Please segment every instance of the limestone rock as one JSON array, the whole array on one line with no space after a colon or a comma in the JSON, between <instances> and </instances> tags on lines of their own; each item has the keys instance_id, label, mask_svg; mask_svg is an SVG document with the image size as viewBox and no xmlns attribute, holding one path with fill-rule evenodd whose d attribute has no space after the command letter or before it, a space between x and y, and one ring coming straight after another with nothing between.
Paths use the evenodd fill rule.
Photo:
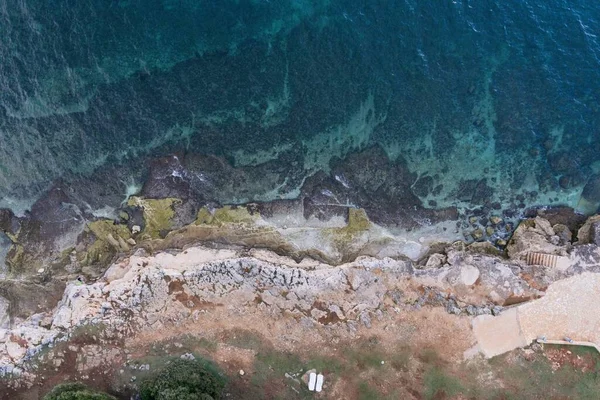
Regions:
<instances>
[{"instance_id":1,"label":"limestone rock","mask_svg":"<svg viewBox=\"0 0 600 400\"><path fill-rule=\"evenodd\" d=\"M467 286L470 286L476 283L480 276L480 272L478 268L471 265L464 265L460 271L460 283Z\"/></svg>"},{"instance_id":2,"label":"limestone rock","mask_svg":"<svg viewBox=\"0 0 600 400\"><path fill-rule=\"evenodd\" d=\"M588 244L592 243L600 246L600 215L596 215L587 219L583 226L579 229L578 234L578 243L583 244Z\"/></svg>"},{"instance_id":3,"label":"limestone rock","mask_svg":"<svg viewBox=\"0 0 600 400\"><path fill-rule=\"evenodd\" d=\"M446 255L438 253L434 253L428 259L425 267L429 269L432 268L438 268L442 266L446 263L447 258Z\"/></svg>"},{"instance_id":4,"label":"limestone rock","mask_svg":"<svg viewBox=\"0 0 600 400\"><path fill-rule=\"evenodd\" d=\"M16 361L20 360L25 354L26 352L26 348L21 346L20 344L12 341L10 341L5 344L6 348L6 351L9 357Z\"/></svg>"},{"instance_id":5,"label":"limestone rock","mask_svg":"<svg viewBox=\"0 0 600 400\"><path fill-rule=\"evenodd\" d=\"M570 243L572 240L572 233L571 231L566 225L562 224L555 224L554 226L553 224L553 229L556 234L560 240L560 242L558 243L565 244Z\"/></svg>"},{"instance_id":6,"label":"limestone rock","mask_svg":"<svg viewBox=\"0 0 600 400\"><path fill-rule=\"evenodd\" d=\"M550 238L556 234L547 220L537 217L534 219L528 219L521 222L515 231L507 247L508 256L512 259L523 259L527 253L531 252L560 255L566 254L566 247L562 246L558 246L550 242Z\"/></svg>"},{"instance_id":7,"label":"limestone rock","mask_svg":"<svg viewBox=\"0 0 600 400\"><path fill-rule=\"evenodd\" d=\"M8 312L9 312L9 308L10 304L8 300L3 297L0 296L0 329L9 327L10 320Z\"/></svg>"},{"instance_id":8,"label":"limestone rock","mask_svg":"<svg viewBox=\"0 0 600 400\"><path fill-rule=\"evenodd\" d=\"M468 247L468 251L479 254L485 254L495 256L500 256L501 252L488 241L482 242L477 242L471 243Z\"/></svg>"}]
</instances>

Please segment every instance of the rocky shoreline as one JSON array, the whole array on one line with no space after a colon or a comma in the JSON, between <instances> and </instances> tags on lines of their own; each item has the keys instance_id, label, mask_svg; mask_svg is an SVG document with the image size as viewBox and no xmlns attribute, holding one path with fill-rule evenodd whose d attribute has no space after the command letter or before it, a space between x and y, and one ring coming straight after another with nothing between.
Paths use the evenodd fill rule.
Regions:
<instances>
[{"instance_id":1,"label":"rocky shoreline","mask_svg":"<svg viewBox=\"0 0 600 400\"><path fill-rule=\"evenodd\" d=\"M32 385L38 377L32 360L61 341L68 341L77 330L87 326L101 327L99 335L122 340L145 332L162 330L208 314L220 320L234 319L242 315L260 315L269 320L285 320L307 331L316 326L329 327L348 339L371 327L372 322L394 312L406 313L428 307L441 307L458 318L470 318L485 314L500 315L504 308L542 297L551 283L579 274L600 271L600 216L591 217L583 224L580 216L567 209L540 210L537 216L520 222L503 252L488 242L419 243L426 251L410 260L400 249L404 248L389 235L382 240L381 228L369 221L362 209L349 209L348 222L338 221L339 226L296 226L293 233L269 223L268 213L255 206L221 208L211 212L201 208L194 223L171 231L161 238L161 219L157 214L165 202L133 198L130 203L142 208L142 216L146 224L140 232L109 221L89 224L84 233L96 235L96 240L86 247L87 256L111 249L121 256L104 271L82 267L83 271L95 271L96 279L88 275L86 283L75 279L76 271L69 274L69 262L64 266L63 287L55 283L57 276L44 282L45 270L34 275L39 282L18 282L22 290L44 287L47 292L31 293L34 300L50 292L60 299L55 307L49 298L45 307L24 302L27 296L7 298L11 322L0 331L0 360L2 375L14 377L13 385ZM76 250L67 254L71 263L82 262ZM169 207L176 201L167 200Z\"/></svg>"},{"instance_id":2,"label":"rocky shoreline","mask_svg":"<svg viewBox=\"0 0 600 400\"><path fill-rule=\"evenodd\" d=\"M587 272L598 273L600 262L598 217L587 218L568 207L528 208L521 205L506 209L492 202L487 185L464 186L471 196L466 204L438 209L422 200L437 189L409 171L403 160L390 161L381 148L372 147L341 159L332 159L329 171L297 176L300 188L293 197L261 202L221 205L239 192L241 202L258 197L268 187L282 187L288 181L289 169L279 171L280 161L236 168L219 157L177 154L150 161L141 189L128 191L119 167L96 174L95 180L84 178L76 185L59 182L32 206L31 211L19 217L7 209L0 209L0 235L5 247L0 256L6 265L0 281L0 372L14 388L31 386L44 376L32 367L59 342L71 343L78 330L101 326L101 334L121 342L153 330L169 330L169 326L210 315L224 321L248 314L274 321L286 320L306 334L317 325L350 340L391 313L418 312L422 309L443 309L451 318L470 319L485 315L500 316L505 308L542 297L551 283ZM469 331L464 338L474 347L477 341ZM595 200L588 188L588 204Z\"/></svg>"}]
</instances>

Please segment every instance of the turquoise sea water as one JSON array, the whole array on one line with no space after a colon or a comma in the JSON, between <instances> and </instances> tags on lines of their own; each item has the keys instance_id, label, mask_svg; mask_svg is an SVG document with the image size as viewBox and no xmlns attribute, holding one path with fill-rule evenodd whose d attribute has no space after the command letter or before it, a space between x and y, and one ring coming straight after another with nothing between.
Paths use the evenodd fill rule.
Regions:
<instances>
[{"instance_id":1,"label":"turquoise sea water","mask_svg":"<svg viewBox=\"0 0 600 400\"><path fill-rule=\"evenodd\" d=\"M404 162L415 178L410 188L426 207L497 205L505 208L544 204L568 204L593 213L600 202L600 189L594 180L600 169L600 2L579 0L477 1L235 0L211 1L193 0L0 0L0 205L21 212L59 179L74 185L93 174L114 174L116 198L144 182L145 159L174 153L214 154L239 168L278 162L277 178L246 194L232 192L215 199L222 203L296 197L304 178L322 170L329 174L331 162L378 144L392 161ZM587 183L587 198L580 200Z\"/></svg>"}]
</instances>

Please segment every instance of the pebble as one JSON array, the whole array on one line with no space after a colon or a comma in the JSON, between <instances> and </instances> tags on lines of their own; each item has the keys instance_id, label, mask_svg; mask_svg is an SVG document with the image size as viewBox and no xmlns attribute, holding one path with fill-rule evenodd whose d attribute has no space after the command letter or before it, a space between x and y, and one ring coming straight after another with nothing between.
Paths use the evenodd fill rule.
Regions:
<instances>
[{"instance_id":1,"label":"pebble","mask_svg":"<svg viewBox=\"0 0 600 400\"><path fill-rule=\"evenodd\" d=\"M474 240L478 240L482 238L483 236L483 232L482 230L478 228L479 229L474 230L471 234Z\"/></svg>"},{"instance_id":2,"label":"pebble","mask_svg":"<svg viewBox=\"0 0 600 400\"><path fill-rule=\"evenodd\" d=\"M489 218L490 222L494 225L497 225L503 222L502 218L497 216L492 216Z\"/></svg>"},{"instance_id":3,"label":"pebble","mask_svg":"<svg viewBox=\"0 0 600 400\"><path fill-rule=\"evenodd\" d=\"M240 376L244 376L245 375L245 371L242 369L240 369L239 374Z\"/></svg>"}]
</instances>

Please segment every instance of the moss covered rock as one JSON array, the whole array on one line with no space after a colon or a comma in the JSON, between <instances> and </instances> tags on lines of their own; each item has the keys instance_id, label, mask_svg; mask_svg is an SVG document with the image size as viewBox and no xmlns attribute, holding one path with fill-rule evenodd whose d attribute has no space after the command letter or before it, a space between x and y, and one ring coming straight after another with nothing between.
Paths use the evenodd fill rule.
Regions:
<instances>
[{"instance_id":1,"label":"moss covered rock","mask_svg":"<svg viewBox=\"0 0 600 400\"><path fill-rule=\"evenodd\" d=\"M127 204L131 207L140 207L143 211L144 222L145 226L140 236L144 239L154 239L164 237L173 227L173 219L175 215L175 205L181 203L181 200L175 198L155 199L146 199L134 196L129 199Z\"/></svg>"},{"instance_id":2,"label":"moss covered rock","mask_svg":"<svg viewBox=\"0 0 600 400\"><path fill-rule=\"evenodd\" d=\"M364 209L348 208L348 222L344 227L336 228L329 228L323 230L324 239L332 241L332 244L336 246L338 252L345 254L355 253L357 244L357 242L364 242L365 240L364 235L371 229L372 225Z\"/></svg>"},{"instance_id":3,"label":"moss covered rock","mask_svg":"<svg viewBox=\"0 0 600 400\"><path fill-rule=\"evenodd\" d=\"M203 225L222 226L228 224L235 224L254 225L260 218L259 213L251 214L246 207L225 206L224 207L216 209L212 211L205 207L199 210L195 225Z\"/></svg>"},{"instance_id":4,"label":"moss covered rock","mask_svg":"<svg viewBox=\"0 0 600 400\"><path fill-rule=\"evenodd\" d=\"M25 254L24 247L20 244L17 243L12 245L6 257L6 263L8 266L11 273L17 273L21 270L21 266L22 266L25 258Z\"/></svg>"},{"instance_id":5,"label":"moss covered rock","mask_svg":"<svg viewBox=\"0 0 600 400\"><path fill-rule=\"evenodd\" d=\"M126 225L116 224L111 220L102 219L88 223L84 231L84 235L92 237L90 244L86 246L85 250L78 253L77 258L81 265L85 266L97 264L104 265L108 265L116 254L130 250L126 242L131 237L131 233Z\"/></svg>"}]
</instances>

